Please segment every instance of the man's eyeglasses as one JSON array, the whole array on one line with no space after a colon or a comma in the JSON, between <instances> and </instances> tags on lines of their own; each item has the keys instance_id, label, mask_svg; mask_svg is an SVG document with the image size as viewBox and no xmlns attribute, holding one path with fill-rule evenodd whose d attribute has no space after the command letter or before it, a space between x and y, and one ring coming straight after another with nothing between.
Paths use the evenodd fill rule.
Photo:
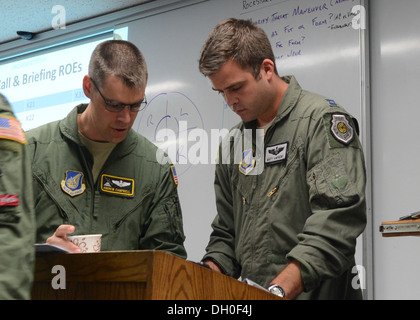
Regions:
<instances>
[{"instance_id":1,"label":"man's eyeglasses","mask_svg":"<svg viewBox=\"0 0 420 320\"><path fill-rule=\"evenodd\" d=\"M142 101L141 101L131 104L126 104L106 99L99 89L95 82L91 77L90 79L99 93L103 99L105 103L105 106L108 111L116 113L120 112L125 109L126 106L128 106L131 112L138 112L144 109L147 104L146 96Z\"/></svg>"}]
</instances>

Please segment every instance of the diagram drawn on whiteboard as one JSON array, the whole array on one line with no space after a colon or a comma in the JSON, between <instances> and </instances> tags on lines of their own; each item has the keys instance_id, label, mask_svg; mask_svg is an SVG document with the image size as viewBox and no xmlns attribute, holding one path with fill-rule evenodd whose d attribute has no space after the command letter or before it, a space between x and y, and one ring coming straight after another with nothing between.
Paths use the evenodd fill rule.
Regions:
<instances>
[{"instance_id":1,"label":"diagram drawn on whiteboard","mask_svg":"<svg viewBox=\"0 0 420 320\"><path fill-rule=\"evenodd\" d=\"M188 142L179 140L188 136L188 132L197 129L204 129L204 123L201 115L197 107L192 100L182 93L178 92L171 92L167 93L161 93L155 96L149 101L147 106L140 114L140 119L137 126L134 129L159 147L158 134L162 136L169 136L174 133L176 137L176 159L171 158L172 162L176 165L178 177L187 171L191 165L187 160L188 156ZM168 130L168 135L164 133Z\"/></svg>"}]
</instances>

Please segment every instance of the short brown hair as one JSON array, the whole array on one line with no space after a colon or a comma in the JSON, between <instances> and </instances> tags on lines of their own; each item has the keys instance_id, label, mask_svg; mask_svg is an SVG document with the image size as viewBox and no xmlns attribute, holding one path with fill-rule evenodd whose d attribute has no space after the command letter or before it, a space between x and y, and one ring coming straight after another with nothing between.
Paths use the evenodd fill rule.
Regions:
<instances>
[{"instance_id":1,"label":"short brown hair","mask_svg":"<svg viewBox=\"0 0 420 320\"><path fill-rule=\"evenodd\" d=\"M208 37L202 49L199 64L200 72L206 76L210 76L216 72L229 60L233 60L239 64L245 70L249 69L256 79L259 75L260 69L262 62L266 59L270 59L275 63L275 56L269 40L265 32L259 27L250 21L231 18L219 23L213 30ZM278 75L276 67L274 72Z\"/></svg>"},{"instance_id":2,"label":"short brown hair","mask_svg":"<svg viewBox=\"0 0 420 320\"><path fill-rule=\"evenodd\" d=\"M89 76L96 82L99 87L102 87L106 78L112 75L121 78L125 85L139 89L146 85L148 77L147 65L144 57L138 48L133 44L131 42L119 40L110 40L101 43L97 46L92 54L89 65Z\"/></svg>"}]
</instances>

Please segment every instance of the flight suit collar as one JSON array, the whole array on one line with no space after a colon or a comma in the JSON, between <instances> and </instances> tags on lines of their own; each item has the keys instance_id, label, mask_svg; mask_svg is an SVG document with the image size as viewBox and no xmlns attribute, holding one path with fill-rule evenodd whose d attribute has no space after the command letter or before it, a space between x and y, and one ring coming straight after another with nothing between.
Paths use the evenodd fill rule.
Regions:
<instances>
[{"instance_id":1,"label":"flight suit collar","mask_svg":"<svg viewBox=\"0 0 420 320\"><path fill-rule=\"evenodd\" d=\"M86 104L80 104L73 109L68 115L68 116L61 121L59 126L62 133L66 138L81 146L84 146L79 137L78 131L77 116L85 111L88 105ZM123 141L118 144L114 150L118 150L118 156L122 157L130 153L135 147L137 143L135 138L136 134L131 128L126 137Z\"/></svg>"},{"instance_id":2,"label":"flight suit collar","mask_svg":"<svg viewBox=\"0 0 420 320\"><path fill-rule=\"evenodd\" d=\"M287 76L281 77L282 80L289 84L284 96L278 109L277 114L272 124L272 125L276 123L282 119L291 112L294 107L297 103L300 95L302 91L301 87L294 76L291 75ZM243 123L245 128L250 129L257 129L257 121L255 120L247 123Z\"/></svg>"},{"instance_id":3,"label":"flight suit collar","mask_svg":"<svg viewBox=\"0 0 420 320\"><path fill-rule=\"evenodd\" d=\"M281 79L289 84L289 85L282 100L276 117L274 122L278 122L291 112L297 103L302 91L301 87L294 76L285 76Z\"/></svg>"},{"instance_id":4,"label":"flight suit collar","mask_svg":"<svg viewBox=\"0 0 420 320\"><path fill-rule=\"evenodd\" d=\"M60 130L64 136L72 141L77 144L82 146L83 144L80 139L78 133L78 131L77 116L85 111L87 107L87 104L81 104L77 106L72 110L71 110L67 117L62 120L59 125Z\"/></svg>"}]
</instances>

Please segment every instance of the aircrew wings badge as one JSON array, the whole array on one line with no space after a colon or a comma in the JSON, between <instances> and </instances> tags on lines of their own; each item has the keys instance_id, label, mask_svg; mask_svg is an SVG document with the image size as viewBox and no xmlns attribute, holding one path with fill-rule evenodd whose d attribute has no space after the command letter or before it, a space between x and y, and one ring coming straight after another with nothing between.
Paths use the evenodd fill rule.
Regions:
<instances>
[{"instance_id":1,"label":"aircrew wings badge","mask_svg":"<svg viewBox=\"0 0 420 320\"><path fill-rule=\"evenodd\" d=\"M112 194L116 196L126 197L130 197L130 198L134 196L135 185L135 181L132 179L104 174L101 177L101 191L105 193Z\"/></svg>"}]
</instances>

